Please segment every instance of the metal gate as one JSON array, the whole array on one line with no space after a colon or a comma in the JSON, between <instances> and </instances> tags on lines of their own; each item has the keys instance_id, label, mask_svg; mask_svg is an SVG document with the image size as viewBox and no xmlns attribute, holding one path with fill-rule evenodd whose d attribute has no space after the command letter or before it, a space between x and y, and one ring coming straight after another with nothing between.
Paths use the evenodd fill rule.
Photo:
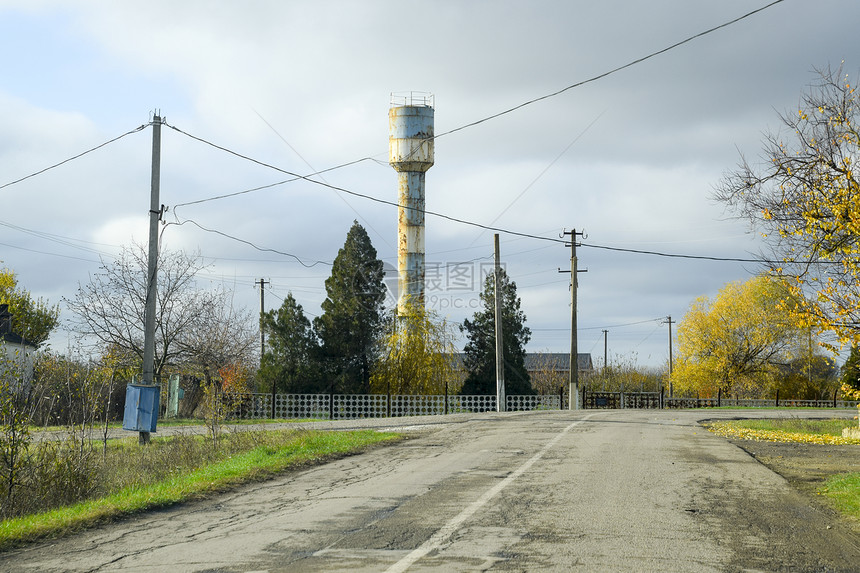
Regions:
<instances>
[{"instance_id":1,"label":"metal gate","mask_svg":"<svg viewBox=\"0 0 860 573\"><path fill-rule=\"evenodd\" d=\"M662 407L662 393L654 392L585 392L583 397L584 409L658 409Z\"/></svg>"}]
</instances>

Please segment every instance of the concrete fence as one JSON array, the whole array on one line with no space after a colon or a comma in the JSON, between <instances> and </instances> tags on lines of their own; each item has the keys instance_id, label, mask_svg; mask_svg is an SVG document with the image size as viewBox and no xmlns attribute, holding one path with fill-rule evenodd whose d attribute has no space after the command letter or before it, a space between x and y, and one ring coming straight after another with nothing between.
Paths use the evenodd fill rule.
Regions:
<instances>
[{"instance_id":1,"label":"concrete fence","mask_svg":"<svg viewBox=\"0 0 860 573\"><path fill-rule=\"evenodd\" d=\"M496 411L496 396L492 395L403 395L365 394L275 394L273 403L271 394L257 393L228 393L219 395L219 408L226 419L342 419L375 418L429 415L441 415L451 413ZM540 409L561 409L560 396L506 396L506 407L507 411L526 411Z\"/></svg>"},{"instance_id":2,"label":"concrete fence","mask_svg":"<svg viewBox=\"0 0 860 573\"><path fill-rule=\"evenodd\" d=\"M219 407L225 419L343 419L376 418L430 415L442 415L451 413L496 411L496 395L403 395L367 394L278 394L274 395L261 393L226 393L219 395ZM669 398L658 392L582 392L581 407L588 409L657 409L664 408L679 409L724 407L749 408L781 407L806 408L856 408L859 402L828 400L693 398ZM559 410L568 408L566 397L555 395L506 395L505 411Z\"/></svg>"}]
</instances>

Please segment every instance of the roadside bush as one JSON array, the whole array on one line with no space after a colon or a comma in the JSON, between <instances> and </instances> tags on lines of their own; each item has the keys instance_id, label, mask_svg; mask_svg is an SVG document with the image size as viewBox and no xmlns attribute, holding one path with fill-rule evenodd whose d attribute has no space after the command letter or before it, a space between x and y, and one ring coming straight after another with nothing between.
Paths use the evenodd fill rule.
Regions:
<instances>
[{"instance_id":1,"label":"roadside bush","mask_svg":"<svg viewBox=\"0 0 860 573\"><path fill-rule=\"evenodd\" d=\"M98 481L98 465L95 452L88 444L81 453L80 445L71 440L59 442L42 442L35 446L35 451L28 469L24 486L20 491L22 499L18 499L16 515L29 514L72 503L81 499L88 499L96 492Z\"/></svg>"},{"instance_id":2,"label":"roadside bush","mask_svg":"<svg viewBox=\"0 0 860 573\"><path fill-rule=\"evenodd\" d=\"M657 369L645 367L637 364L635 353L629 356L615 356L608 366L598 369L586 381L588 391L622 392L659 392L664 382L662 372Z\"/></svg>"}]
</instances>

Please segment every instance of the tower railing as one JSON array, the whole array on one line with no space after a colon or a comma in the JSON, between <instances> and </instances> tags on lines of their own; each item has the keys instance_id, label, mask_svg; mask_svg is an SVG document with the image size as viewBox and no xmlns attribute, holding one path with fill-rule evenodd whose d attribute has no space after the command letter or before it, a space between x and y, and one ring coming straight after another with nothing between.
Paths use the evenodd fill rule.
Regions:
<instances>
[{"instance_id":1,"label":"tower railing","mask_svg":"<svg viewBox=\"0 0 860 573\"><path fill-rule=\"evenodd\" d=\"M391 107L409 106L418 107L420 106L433 108L435 104L435 98L434 94L426 92L411 92L392 92L390 103Z\"/></svg>"}]
</instances>

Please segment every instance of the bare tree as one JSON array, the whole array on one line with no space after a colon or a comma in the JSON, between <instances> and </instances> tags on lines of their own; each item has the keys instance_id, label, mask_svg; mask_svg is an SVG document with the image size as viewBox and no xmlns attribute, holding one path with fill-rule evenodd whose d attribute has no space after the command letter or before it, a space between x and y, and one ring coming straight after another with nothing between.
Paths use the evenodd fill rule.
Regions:
<instances>
[{"instance_id":1,"label":"bare tree","mask_svg":"<svg viewBox=\"0 0 860 573\"><path fill-rule=\"evenodd\" d=\"M248 365L254 363L257 358L254 352L258 346L258 334L253 317L248 309L238 308L234 305L232 292L220 289L210 293L212 298L199 308L197 314L176 342L187 365L199 371L207 383L211 381L211 376L225 367L233 365Z\"/></svg>"},{"instance_id":2,"label":"bare tree","mask_svg":"<svg viewBox=\"0 0 860 573\"><path fill-rule=\"evenodd\" d=\"M159 379L167 365L190 363L210 370L237 361L247 361L254 336L250 314L234 307L231 293L222 289L208 290L198 289L195 278L198 272L204 268L199 255L190 255L182 251L162 251L159 256L154 375ZM141 245L125 248L115 261L102 264L101 271L92 276L89 283L80 286L74 298L64 300L74 314L71 325L82 336L99 341L105 349L112 348L128 352L143 361L145 296L147 288L147 253Z\"/></svg>"}]
</instances>

